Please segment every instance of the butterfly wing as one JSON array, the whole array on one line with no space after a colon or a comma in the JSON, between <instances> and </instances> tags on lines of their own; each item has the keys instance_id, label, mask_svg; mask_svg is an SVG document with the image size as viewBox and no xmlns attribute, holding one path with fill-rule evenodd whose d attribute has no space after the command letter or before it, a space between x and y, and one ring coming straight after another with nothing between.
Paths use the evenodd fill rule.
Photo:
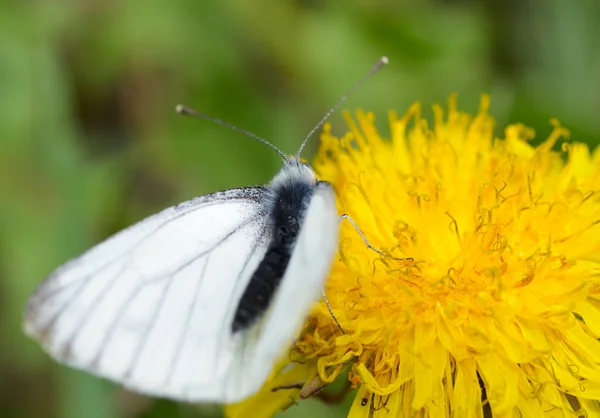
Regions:
<instances>
[{"instance_id":1,"label":"butterfly wing","mask_svg":"<svg viewBox=\"0 0 600 418\"><path fill-rule=\"evenodd\" d=\"M201 197L162 211L120 232L57 270L41 284L29 301L25 315L25 331L38 340L53 357L70 365L119 382L139 392L182 400L199 401L223 401L225 388L229 385L244 336L232 336L230 325L238 302L253 272L262 259L270 240L264 203L266 189L258 187L229 190ZM237 399L259 389L264 380L257 380L256 375L245 376L244 390L234 393ZM270 369L275 358L264 359Z\"/></svg>"},{"instance_id":2,"label":"butterfly wing","mask_svg":"<svg viewBox=\"0 0 600 418\"><path fill-rule=\"evenodd\" d=\"M334 193L328 182L318 182L306 211L288 266L265 316L256 327L248 331L248 335L235 341L236 345L235 363L224 391L224 399L233 401L241 398L239 394L252 393L251 387L254 381L265 381L272 370L274 361L285 354L309 313L311 304L320 299L321 290L328 276L337 248L339 223Z\"/></svg>"}]
</instances>

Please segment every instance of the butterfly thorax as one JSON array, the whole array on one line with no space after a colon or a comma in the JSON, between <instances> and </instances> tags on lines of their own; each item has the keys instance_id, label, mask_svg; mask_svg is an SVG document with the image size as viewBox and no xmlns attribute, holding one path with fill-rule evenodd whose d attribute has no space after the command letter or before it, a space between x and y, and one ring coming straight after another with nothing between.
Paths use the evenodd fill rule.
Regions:
<instances>
[{"instance_id":1,"label":"butterfly thorax","mask_svg":"<svg viewBox=\"0 0 600 418\"><path fill-rule=\"evenodd\" d=\"M304 216L317 182L316 176L310 167L295 158L287 161L284 166L269 185L265 208L270 217L268 221L271 238L270 244L263 258L251 278L241 298L234 316L231 328L233 332L249 328L265 313L284 275L291 257Z\"/></svg>"}]
</instances>

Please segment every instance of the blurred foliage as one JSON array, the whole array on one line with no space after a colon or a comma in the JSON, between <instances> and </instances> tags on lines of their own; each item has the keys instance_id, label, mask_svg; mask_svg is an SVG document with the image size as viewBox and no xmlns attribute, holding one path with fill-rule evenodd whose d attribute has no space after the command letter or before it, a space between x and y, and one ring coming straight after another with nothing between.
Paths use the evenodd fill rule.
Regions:
<instances>
[{"instance_id":1,"label":"blurred foliage","mask_svg":"<svg viewBox=\"0 0 600 418\"><path fill-rule=\"evenodd\" d=\"M387 109L405 110L411 102L444 102L451 91L459 93L461 107L475 112L480 92L492 93L492 111L500 126L517 120L535 128L541 137L550 131L548 120L553 115L572 131L574 139L596 145L600 139L600 4L597 0L413 1L240 0L214 1L176 0L64 0L42 1L2 0L0 8L0 415L8 417L145 417L187 417L219 415L218 408L201 408L133 395L106 382L56 364L19 330L26 297L53 268L114 232L166 206L213 190L266 182L280 164L276 155L266 148L234 132L206 122L182 118L172 110L180 101L269 139L290 154L320 117L383 54L392 62L348 100L347 109L361 107L376 112L383 133ZM302 402L285 413L287 417L345 416L351 398L341 405L329 406L314 400ZM339 112L330 119L337 134L345 129Z\"/></svg>"}]
</instances>

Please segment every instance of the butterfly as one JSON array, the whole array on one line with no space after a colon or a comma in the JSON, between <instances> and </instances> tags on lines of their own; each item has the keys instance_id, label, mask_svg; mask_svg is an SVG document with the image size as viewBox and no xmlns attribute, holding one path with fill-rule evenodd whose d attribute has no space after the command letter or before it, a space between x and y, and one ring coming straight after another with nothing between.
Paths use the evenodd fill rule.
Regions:
<instances>
[{"instance_id":1,"label":"butterfly","mask_svg":"<svg viewBox=\"0 0 600 418\"><path fill-rule=\"evenodd\" d=\"M350 92L388 61L384 56L325 116L305 138L297 154L288 157L268 141L221 121L180 106L178 112L214 121L244 133L275 149L283 158L283 166L268 185L234 189L208 194L166 209L121 231L54 271L37 289L26 304L24 331L40 342L44 349L57 360L119 383L139 393L191 402L237 402L257 392L266 381L275 363L290 345L304 322L313 303L319 300L337 248L339 220L333 188L329 183L319 180L311 167L299 158L306 142Z\"/></svg>"}]
</instances>

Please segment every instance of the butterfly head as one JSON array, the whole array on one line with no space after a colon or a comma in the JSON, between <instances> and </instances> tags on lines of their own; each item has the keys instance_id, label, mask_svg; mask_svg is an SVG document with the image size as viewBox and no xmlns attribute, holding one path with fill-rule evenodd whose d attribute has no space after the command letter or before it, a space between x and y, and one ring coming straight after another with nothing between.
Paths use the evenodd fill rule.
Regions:
<instances>
[{"instance_id":1,"label":"butterfly head","mask_svg":"<svg viewBox=\"0 0 600 418\"><path fill-rule=\"evenodd\" d=\"M291 156L286 159L283 166L271 182L270 186L275 189L289 185L292 183L302 183L313 187L317 182L317 178L311 166L296 156Z\"/></svg>"}]
</instances>

